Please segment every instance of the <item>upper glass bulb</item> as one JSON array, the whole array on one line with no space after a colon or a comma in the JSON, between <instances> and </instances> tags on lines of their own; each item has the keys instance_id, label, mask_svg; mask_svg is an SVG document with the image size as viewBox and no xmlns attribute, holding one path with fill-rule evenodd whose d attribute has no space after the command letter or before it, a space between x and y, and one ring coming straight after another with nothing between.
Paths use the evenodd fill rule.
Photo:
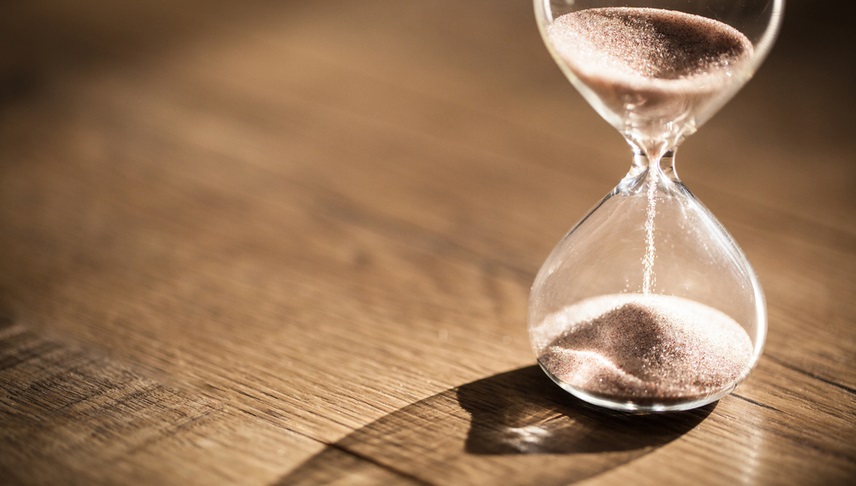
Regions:
<instances>
[{"instance_id":1,"label":"upper glass bulb","mask_svg":"<svg viewBox=\"0 0 856 486\"><path fill-rule=\"evenodd\" d=\"M683 138L692 133L715 113L752 75L770 50L781 20L784 1L770 0L722 1L665 0L659 1L535 0L536 16L541 34L556 62L589 103L633 144L648 153L675 148Z\"/></svg>"}]
</instances>

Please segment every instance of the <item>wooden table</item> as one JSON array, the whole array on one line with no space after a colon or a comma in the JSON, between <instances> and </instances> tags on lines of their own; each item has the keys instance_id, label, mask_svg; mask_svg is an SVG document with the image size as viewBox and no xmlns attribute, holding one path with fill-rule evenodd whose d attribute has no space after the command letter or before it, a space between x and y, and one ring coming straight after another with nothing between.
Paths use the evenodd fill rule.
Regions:
<instances>
[{"instance_id":1,"label":"wooden table","mask_svg":"<svg viewBox=\"0 0 856 486\"><path fill-rule=\"evenodd\" d=\"M558 389L535 366L525 327L528 289L542 261L560 236L623 176L630 154L618 135L573 91L543 49L528 2L448 1L253 2L8 1L0 9L0 484L317 484L321 483L562 484L584 481L600 484L852 484L856 475L856 298L854 55L842 33L852 31L847 17L805 1L792 1L780 43L757 77L678 154L681 177L732 232L754 264L768 296L770 332L761 364L734 394L696 412L637 417L593 410Z\"/></svg>"}]
</instances>

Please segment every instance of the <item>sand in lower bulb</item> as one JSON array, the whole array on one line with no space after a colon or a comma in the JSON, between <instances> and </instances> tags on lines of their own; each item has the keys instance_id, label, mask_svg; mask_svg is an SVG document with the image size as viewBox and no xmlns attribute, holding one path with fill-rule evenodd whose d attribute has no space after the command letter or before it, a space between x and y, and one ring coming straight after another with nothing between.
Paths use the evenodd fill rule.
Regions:
<instances>
[{"instance_id":1,"label":"sand in lower bulb","mask_svg":"<svg viewBox=\"0 0 856 486\"><path fill-rule=\"evenodd\" d=\"M700 400L731 388L748 373L753 355L753 345L747 333L737 322L718 310L691 300L666 295L616 294L591 298L565 308L547 317L537 328L535 342L543 343L537 351L541 365L559 382L589 395L616 402L631 402L643 406Z\"/></svg>"}]
</instances>

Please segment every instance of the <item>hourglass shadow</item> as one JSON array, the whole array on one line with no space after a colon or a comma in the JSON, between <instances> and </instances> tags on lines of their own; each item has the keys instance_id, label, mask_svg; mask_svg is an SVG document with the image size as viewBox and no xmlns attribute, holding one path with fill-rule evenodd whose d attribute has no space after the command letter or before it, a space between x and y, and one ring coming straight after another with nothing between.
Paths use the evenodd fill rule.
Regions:
<instances>
[{"instance_id":1,"label":"hourglass shadow","mask_svg":"<svg viewBox=\"0 0 856 486\"><path fill-rule=\"evenodd\" d=\"M478 454L557 454L629 451L663 445L688 432L710 414L715 404L694 411L665 414L632 414L605 410L591 406L571 396L550 381L539 367L533 366L505 373L463 386L458 391L459 402L473 417L466 444L467 452Z\"/></svg>"},{"instance_id":2,"label":"hourglass shadow","mask_svg":"<svg viewBox=\"0 0 856 486\"><path fill-rule=\"evenodd\" d=\"M531 366L499 374L439 393L389 414L355 431L308 460L280 480L279 484L313 484L343 480L461 483L483 482L564 484L596 476L651 452L685 434L706 418L714 408L715 403L693 411L653 415L636 415L601 410L585 405L553 384L537 366Z\"/></svg>"}]
</instances>

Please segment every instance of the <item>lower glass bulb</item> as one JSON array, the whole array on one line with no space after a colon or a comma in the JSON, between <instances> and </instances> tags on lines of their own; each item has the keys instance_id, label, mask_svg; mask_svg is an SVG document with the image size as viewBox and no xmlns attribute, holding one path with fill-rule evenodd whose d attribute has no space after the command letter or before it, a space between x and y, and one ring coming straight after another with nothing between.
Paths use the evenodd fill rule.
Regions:
<instances>
[{"instance_id":1,"label":"lower glass bulb","mask_svg":"<svg viewBox=\"0 0 856 486\"><path fill-rule=\"evenodd\" d=\"M637 154L637 162L625 179L591 211L559 243L539 271L532 288L529 307L529 336L541 367L562 388L588 402L613 409L647 411L683 410L700 406L723 397L748 375L761 353L766 333L766 308L763 293L753 269L737 244L710 212L690 192L675 175L670 154L662 160L665 171L654 163L650 169L644 156Z\"/></svg>"}]
</instances>

